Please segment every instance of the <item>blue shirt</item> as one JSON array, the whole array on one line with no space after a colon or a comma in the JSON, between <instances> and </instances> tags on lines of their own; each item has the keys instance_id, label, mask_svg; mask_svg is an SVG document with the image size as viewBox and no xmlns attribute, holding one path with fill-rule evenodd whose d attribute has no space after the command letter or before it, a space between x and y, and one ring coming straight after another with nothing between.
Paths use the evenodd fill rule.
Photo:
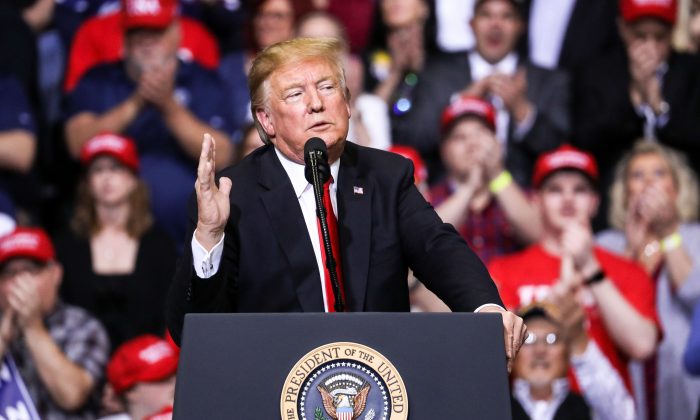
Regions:
<instances>
[{"instance_id":1,"label":"blue shirt","mask_svg":"<svg viewBox=\"0 0 700 420\"><path fill-rule=\"evenodd\" d=\"M0 79L0 132L15 130L25 130L37 135L37 127L26 95L22 86L18 80L11 76L2 75ZM21 174L5 169L0 169L0 212L14 214L14 202L24 205L30 205L38 196L38 185L31 175Z\"/></svg>"},{"instance_id":2,"label":"blue shirt","mask_svg":"<svg viewBox=\"0 0 700 420\"><path fill-rule=\"evenodd\" d=\"M197 158L189 155L170 131L157 108L147 104L123 133L135 140L140 156L140 176L150 188L152 209L157 223L177 241L184 237L187 218L186 210L196 173ZM180 62L177 70L174 92L174 98L202 121L216 129L231 134L233 130L232 115L229 96L217 74L201 67L197 64ZM137 84L128 77L122 61L93 68L82 78L73 92L67 99L66 114L68 118L83 112L103 114L124 101L137 89Z\"/></svg>"},{"instance_id":3,"label":"blue shirt","mask_svg":"<svg viewBox=\"0 0 700 420\"><path fill-rule=\"evenodd\" d=\"M8 76L0 76L0 131L6 131L18 129L23 129L29 131L33 134L36 134L36 125L25 93L21 85L14 77Z\"/></svg>"},{"instance_id":4,"label":"blue shirt","mask_svg":"<svg viewBox=\"0 0 700 420\"><path fill-rule=\"evenodd\" d=\"M230 102L221 81L215 73L205 69L194 63L179 62L176 76L174 97L200 120L216 129L231 134L234 130L230 115ZM91 112L97 114L103 114L127 99L137 88L136 83L128 77L122 61L98 66L90 70L80 81L76 88L67 99L66 119L83 112ZM151 105L146 105L124 133L135 140L140 155L153 154L170 157L196 165L196 160L187 155L168 128L159 111Z\"/></svg>"}]
</instances>

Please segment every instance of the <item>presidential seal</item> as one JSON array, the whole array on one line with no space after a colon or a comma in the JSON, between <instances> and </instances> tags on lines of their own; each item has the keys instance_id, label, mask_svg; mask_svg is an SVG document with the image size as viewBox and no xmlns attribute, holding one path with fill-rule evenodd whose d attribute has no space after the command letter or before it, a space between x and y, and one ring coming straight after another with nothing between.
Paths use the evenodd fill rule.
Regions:
<instances>
[{"instance_id":1,"label":"presidential seal","mask_svg":"<svg viewBox=\"0 0 700 420\"><path fill-rule=\"evenodd\" d=\"M286 379L281 396L281 419L286 420L406 420L408 416L408 402L405 386L397 370L383 355L369 347L360 344L347 342L337 342L318 347L305 355L294 365Z\"/></svg>"}]
</instances>

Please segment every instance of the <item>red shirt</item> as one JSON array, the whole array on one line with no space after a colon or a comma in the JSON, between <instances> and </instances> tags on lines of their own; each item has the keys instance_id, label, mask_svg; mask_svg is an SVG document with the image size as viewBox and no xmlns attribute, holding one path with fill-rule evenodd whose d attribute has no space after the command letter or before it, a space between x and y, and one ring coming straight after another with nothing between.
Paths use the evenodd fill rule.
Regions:
<instances>
[{"instance_id":1,"label":"red shirt","mask_svg":"<svg viewBox=\"0 0 700 420\"><path fill-rule=\"evenodd\" d=\"M117 12L112 14L93 17L82 24L76 34L72 43L66 71L64 89L67 93L74 89L81 77L91 68L99 64L119 61L122 57L122 53L124 40L121 13ZM219 62L219 52L216 40L206 28L196 20L186 17L180 17L181 45L178 51L178 57L185 61L195 61L202 66L208 69L217 69Z\"/></svg>"},{"instance_id":2,"label":"red shirt","mask_svg":"<svg viewBox=\"0 0 700 420\"><path fill-rule=\"evenodd\" d=\"M494 258L489 265L489 270L499 290L503 303L513 311L522 306L545 299L560 275L560 257L548 254L539 243L517 253L507 256ZM643 269L632 261L595 247L594 254L607 277L632 306L644 317L659 325L655 307L655 297L652 281ZM628 357L618 349L609 335L592 294L585 290L584 304L586 313L588 333L620 374L627 387L631 390L631 384L627 367Z\"/></svg>"}]
</instances>

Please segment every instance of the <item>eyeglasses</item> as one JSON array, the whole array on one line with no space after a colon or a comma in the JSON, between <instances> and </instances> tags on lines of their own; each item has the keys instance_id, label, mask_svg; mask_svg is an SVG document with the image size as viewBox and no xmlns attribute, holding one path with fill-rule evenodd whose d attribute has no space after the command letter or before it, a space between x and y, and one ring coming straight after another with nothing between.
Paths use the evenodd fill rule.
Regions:
<instances>
[{"instance_id":1,"label":"eyeglasses","mask_svg":"<svg viewBox=\"0 0 700 420\"><path fill-rule=\"evenodd\" d=\"M556 333L548 333L542 336L538 336L538 335L532 332L528 332L528 334L523 344L527 346L532 346L540 342L541 342L548 346L552 346L560 342L560 336Z\"/></svg>"}]
</instances>

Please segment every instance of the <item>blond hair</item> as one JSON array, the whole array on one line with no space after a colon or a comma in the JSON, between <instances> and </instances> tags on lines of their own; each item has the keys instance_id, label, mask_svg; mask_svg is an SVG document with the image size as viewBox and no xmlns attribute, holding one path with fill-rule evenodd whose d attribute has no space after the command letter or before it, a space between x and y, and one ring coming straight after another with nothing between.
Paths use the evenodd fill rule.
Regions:
<instances>
[{"instance_id":1,"label":"blond hair","mask_svg":"<svg viewBox=\"0 0 700 420\"><path fill-rule=\"evenodd\" d=\"M256 110L267 107L269 95L269 79L273 72L281 67L296 64L315 59L325 60L332 67L346 101L350 100L350 95L346 85L342 54L343 50L342 42L334 38L296 38L291 40L276 43L266 48L255 57L248 78L248 84L251 101L251 110L254 121L261 138L266 144L270 144L270 138L261 125L256 114Z\"/></svg>"},{"instance_id":2,"label":"blond hair","mask_svg":"<svg viewBox=\"0 0 700 420\"><path fill-rule=\"evenodd\" d=\"M611 203L608 216L610 224L617 229L624 229L626 219L628 199L627 182L630 164L635 157L647 154L655 154L661 157L669 167L673 181L678 193L675 204L682 223L698 219L698 210L699 196L697 176L688 164L685 155L675 150L651 141L641 139L634 146L618 163L615 169L615 178L610 190Z\"/></svg>"}]
</instances>

